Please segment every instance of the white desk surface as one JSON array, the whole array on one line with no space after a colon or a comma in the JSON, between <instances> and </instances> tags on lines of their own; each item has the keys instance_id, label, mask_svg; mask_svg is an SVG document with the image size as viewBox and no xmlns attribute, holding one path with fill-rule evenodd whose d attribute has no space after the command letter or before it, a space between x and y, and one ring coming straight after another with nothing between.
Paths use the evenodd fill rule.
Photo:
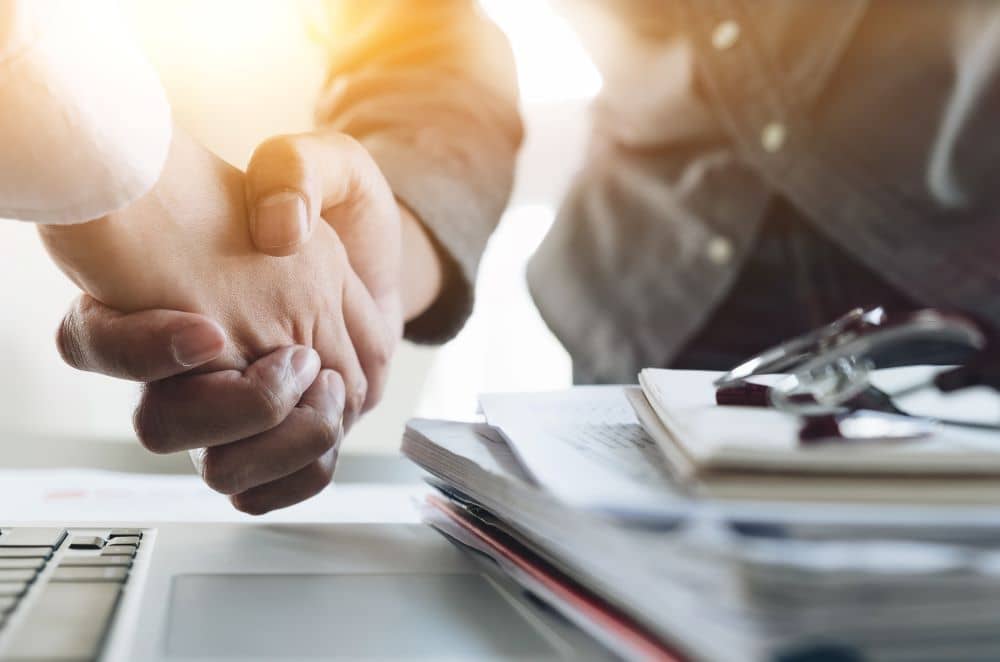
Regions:
<instances>
[{"instance_id":1,"label":"white desk surface","mask_svg":"<svg viewBox=\"0 0 1000 662\"><path fill-rule=\"evenodd\" d=\"M131 522L205 522L386 523L413 523L421 521L415 504L429 491L427 486L419 482L393 483L351 482L333 486L310 500L260 517L252 517L236 511L224 496L211 490L195 475L134 474L90 469L0 469L0 517L5 523L100 521Z\"/></svg>"}]
</instances>

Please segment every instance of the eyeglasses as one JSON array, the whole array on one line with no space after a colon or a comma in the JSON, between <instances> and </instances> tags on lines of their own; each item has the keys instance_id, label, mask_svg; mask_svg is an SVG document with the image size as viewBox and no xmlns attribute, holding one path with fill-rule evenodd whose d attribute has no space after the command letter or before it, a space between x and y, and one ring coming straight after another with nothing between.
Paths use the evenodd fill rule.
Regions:
<instances>
[{"instance_id":1,"label":"eyeglasses","mask_svg":"<svg viewBox=\"0 0 1000 662\"><path fill-rule=\"evenodd\" d=\"M983 326L966 316L930 309L891 316L881 307L855 309L830 324L779 345L748 359L715 381L718 405L769 406L803 418L800 436L804 442L831 439L860 440L912 438L929 434L933 424L940 423L1000 429L1000 421L995 424L917 415L898 408L896 400L931 387L946 393L981 384L1000 391L1000 354L991 347ZM873 386L871 379L874 370L898 363L900 357L910 358L910 363L930 363L926 360L911 360L925 355L927 350L947 354L948 362L959 364L889 394ZM759 378L771 376L765 383Z\"/></svg>"}]
</instances>

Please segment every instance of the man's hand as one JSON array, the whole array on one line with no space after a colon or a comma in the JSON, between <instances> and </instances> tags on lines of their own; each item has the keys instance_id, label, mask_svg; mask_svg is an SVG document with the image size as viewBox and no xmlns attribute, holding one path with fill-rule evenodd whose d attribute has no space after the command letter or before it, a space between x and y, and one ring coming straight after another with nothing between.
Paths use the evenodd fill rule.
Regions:
<instances>
[{"instance_id":1,"label":"man's hand","mask_svg":"<svg viewBox=\"0 0 1000 662\"><path fill-rule=\"evenodd\" d=\"M299 470L328 479L342 414L345 428L372 402L359 353L372 365L384 367L398 334L398 324L387 323L381 307L390 301L376 302L349 262L337 232L324 224L294 257L278 259L258 253L251 242L246 218L243 175L214 157L178 131L164 175L154 191L126 210L84 225L39 228L44 242L57 263L85 291L113 309L146 317L170 315L163 310L183 311L218 320L227 337L221 355L194 368L195 373L150 382L136 418L140 438L149 449L163 453L206 446L204 475L209 484L236 496L236 506L258 512L297 501L316 490L311 481L302 482ZM84 303L63 326L62 352L80 367L146 380L161 376L147 351L167 351L183 364L198 363L201 357L185 348L184 334L166 337L131 328L111 310ZM309 428L326 430L325 436L305 434ZM289 447L293 437L305 446L300 451ZM316 380L318 392L306 388Z\"/></svg>"},{"instance_id":2,"label":"man's hand","mask_svg":"<svg viewBox=\"0 0 1000 662\"><path fill-rule=\"evenodd\" d=\"M444 277L438 253L424 227L404 205L398 203L380 170L363 146L347 135L321 130L310 133L275 137L261 144L254 153L246 173L248 207L253 243L261 252L276 256L292 255L307 247L312 237L325 226L333 227L342 243L349 260L388 323L399 332L402 320L411 320L423 313L439 296ZM384 377L362 354L360 358L370 383L380 387Z\"/></svg>"},{"instance_id":3,"label":"man's hand","mask_svg":"<svg viewBox=\"0 0 1000 662\"><path fill-rule=\"evenodd\" d=\"M161 454L197 445L208 446L200 461L203 478L213 488L229 496L235 508L254 515L302 501L323 489L330 482L342 434L340 420L344 405L344 385L337 372L318 369L319 360L309 347L281 348L255 361L244 372L230 371L194 375L190 371L219 358L224 352L227 337L219 325L199 315L174 311L154 310L125 314L110 309L85 294L71 308L59 328L56 342L66 363L78 369L146 383L135 418L137 432L145 447Z\"/></svg>"},{"instance_id":4,"label":"man's hand","mask_svg":"<svg viewBox=\"0 0 1000 662\"><path fill-rule=\"evenodd\" d=\"M333 230L344 248L348 261L364 287L344 291L344 311L363 309L366 303L353 301L355 297L374 302L389 336L372 338L364 335L364 327L356 324L350 335L369 389L366 410L379 400L388 374L388 358L393 353L402 331L402 313L400 295L400 212L388 184L365 150L350 137L335 133L275 137L263 143L255 150L247 170L246 191L251 235L259 251L276 256L289 256L307 248L315 238L311 229L321 225L320 233Z\"/></svg>"},{"instance_id":5,"label":"man's hand","mask_svg":"<svg viewBox=\"0 0 1000 662\"><path fill-rule=\"evenodd\" d=\"M197 313L219 322L229 338L223 356L200 370L244 369L257 358L287 345L298 344L314 348L321 356L323 367L339 371L346 385L346 428L373 402L359 354L375 365L387 363L399 325L391 326L348 261L343 243L331 227L322 225L294 257L278 259L259 253L253 246L247 224L243 174L224 163L178 130L166 170L153 191L125 210L82 225L39 227L39 231L52 258L84 291L114 310L125 312L159 309Z\"/></svg>"}]
</instances>

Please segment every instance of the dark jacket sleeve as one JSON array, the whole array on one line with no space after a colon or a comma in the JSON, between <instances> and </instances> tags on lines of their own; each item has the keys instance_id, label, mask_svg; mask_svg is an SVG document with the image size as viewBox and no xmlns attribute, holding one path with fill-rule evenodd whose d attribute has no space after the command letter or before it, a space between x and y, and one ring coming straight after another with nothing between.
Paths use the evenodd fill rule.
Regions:
<instances>
[{"instance_id":1,"label":"dark jacket sleeve","mask_svg":"<svg viewBox=\"0 0 1000 662\"><path fill-rule=\"evenodd\" d=\"M442 296L427 312L407 325L406 337L417 342L443 342L458 332L471 312L476 272L482 251L510 196L517 149L522 138L514 63L506 38L479 10L474 0L337 0L329 3L331 19L329 73L317 110L318 123L353 136L367 148L381 168L399 200L411 210L429 230L446 267L446 281Z\"/></svg>"}]
</instances>

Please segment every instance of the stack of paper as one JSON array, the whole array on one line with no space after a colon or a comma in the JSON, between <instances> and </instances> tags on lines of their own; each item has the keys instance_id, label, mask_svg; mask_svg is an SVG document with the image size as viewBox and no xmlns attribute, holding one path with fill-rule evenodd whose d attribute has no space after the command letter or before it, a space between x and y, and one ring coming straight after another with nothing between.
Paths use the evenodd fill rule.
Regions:
<instances>
[{"instance_id":1,"label":"stack of paper","mask_svg":"<svg viewBox=\"0 0 1000 662\"><path fill-rule=\"evenodd\" d=\"M675 480L687 494L728 499L772 499L923 503L1000 503L1000 436L994 431L943 425L932 426L927 437L889 442L836 442L803 445L799 437L801 422L797 417L768 408L717 406L713 382L719 373L647 369L640 374L641 388L626 388L626 395L643 425L665 455ZM889 371L888 379L899 378L900 372Z\"/></svg>"},{"instance_id":2,"label":"stack of paper","mask_svg":"<svg viewBox=\"0 0 1000 662\"><path fill-rule=\"evenodd\" d=\"M748 651L752 641L739 622L728 622L724 615L711 613L711 607L703 604L696 586L681 585L673 588L665 573L671 563L661 552L667 541L658 533L629 526L568 505L531 482L527 473L519 467L505 440L489 426L441 421L414 420L409 423L403 439L403 453L438 479L431 483L463 511L471 507L481 517L490 517L510 537L527 546L536 556L535 563L545 563L573 581L574 590L599 599L610 609L625 618L638 638L663 641L662 659L670 659L669 647L674 647L686 657L715 660L734 659L730 651ZM587 620L564 600L554 600L551 605L621 655L631 659L646 658L648 652L635 647L628 638L611 637L599 624ZM719 630L702 641L687 641L678 636L684 631L715 630ZM668 529L677 523L676 519L663 524Z\"/></svg>"},{"instance_id":3,"label":"stack of paper","mask_svg":"<svg viewBox=\"0 0 1000 662\"><path fill-rule=\"evenodd\" d=\"M703 469L688 459L694 469L685 475L675 457L667 457L645 431L628 404L642 390L604 387L545 394L503 394L483 396L481 403L488 425L414 419L404 434L403 452L433 476L429 481L439 492L427 501L426 520L451 539L494 560L502 570L622 658L635 659L750 660L883 660L1000 659L1000 513L993 507L947 504L935 506L853 504L854 494L836 503L703 499L690 489ZM672 447L669 452L686 456L692 451ZM710 381L708 374L690 377Z\"/></svg>"}]
</instances>

